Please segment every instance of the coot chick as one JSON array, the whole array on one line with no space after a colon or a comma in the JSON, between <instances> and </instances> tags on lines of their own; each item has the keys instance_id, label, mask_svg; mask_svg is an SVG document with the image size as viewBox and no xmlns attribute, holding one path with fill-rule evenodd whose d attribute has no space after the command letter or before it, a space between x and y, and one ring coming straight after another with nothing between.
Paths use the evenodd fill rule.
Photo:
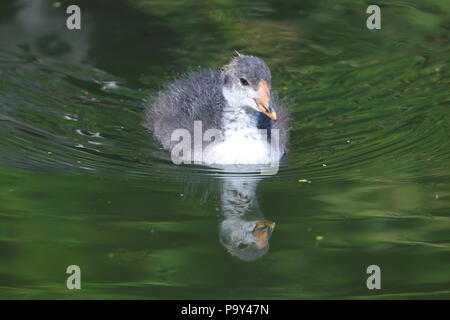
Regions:
<instances>
[{"instance_id":1,"label":"coot chick","mask_svg":"<svg viewBox=\"0 0 450 320\"><path fill-rule=\"evenodd\" d=\"M208 142L203 141L203 151L200 157L203 163L208 165L219 164L263 164L270 163L274 156L278 160L285 153L288 136L288 120L287 113L280 103L275 92L271 88L271 73L266 63L258 57L243 55L236 56L220 70L208 69L189 73L185 76L170 83L154 98L146 114L146 126L152 131L155 138L160 142L164 149L171 150L179 141L172 141L172 133L177 129L186 129L194 138L194 121L201 121L202 130L203 134L209 129L215 129L221 132L221 142L211 139L216 143L207 149Z\"/></svg>"}]
</instances>

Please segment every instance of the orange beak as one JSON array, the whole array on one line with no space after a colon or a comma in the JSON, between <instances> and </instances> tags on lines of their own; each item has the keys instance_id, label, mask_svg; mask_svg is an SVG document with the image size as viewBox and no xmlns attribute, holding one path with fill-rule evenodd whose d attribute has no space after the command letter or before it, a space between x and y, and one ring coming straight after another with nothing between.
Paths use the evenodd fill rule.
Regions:
<instances>
[{"instance_id":1,"label":"orange beak","mask_svg":"<svg viewBox=\"0 0 450 320\"><path fill-rule=\"evenodd\" d=\"M258 111L263 113L273 120L277 120L277 116L275 112L270 106L270 91L269 87L266 82L262 80L262 81L259 82L259 87L258 91L259 97L254 99L257 105L257 109Z\"/></svg>"},{"instance_id":2,"label":"orange beak","mask_svg":"<svg viewBox=\"0 0 450 320\"><path fill-rule=\"evenodd\" d=\"M265 221L260 221L256 222L255 230L253 231L253 235L259 240L256 242L256 246L261 249L267 246L268 245L268 241L269 229L271 232L274 228L276 224L275 222Z\"/></svg>"}]
</instances>

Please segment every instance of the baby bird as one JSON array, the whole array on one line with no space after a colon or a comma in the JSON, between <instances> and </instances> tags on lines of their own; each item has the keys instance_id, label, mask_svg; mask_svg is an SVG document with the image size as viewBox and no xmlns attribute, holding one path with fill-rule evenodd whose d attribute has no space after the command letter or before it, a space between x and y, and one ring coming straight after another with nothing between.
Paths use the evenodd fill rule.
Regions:
<instances>
[{"instance_id":1,"label":"baby bird","mask_svg":"<svg viewBox=\"0 0 450 320\"><path fill-rule=\"evenodd\" d=\"M266 63L258 57L245 55L236 56L220 70L208 69L190 73L168 84L153 100L147 111L145 125L160 143L164 149L171 151L179 141L171 136L176 129L185 129L194 138L194 123L199 121L203 133L210 129L215 129L221 134L213 139L202 139L201 155L195 154L193 158L200 158L203 164L210 165L268 164L274 159L279 160L286 151L286 146L288 138L288 116L271 87L271 73ZM197 148L193 147L194 152L198 152Z\"/></svg>"}]
</instances>

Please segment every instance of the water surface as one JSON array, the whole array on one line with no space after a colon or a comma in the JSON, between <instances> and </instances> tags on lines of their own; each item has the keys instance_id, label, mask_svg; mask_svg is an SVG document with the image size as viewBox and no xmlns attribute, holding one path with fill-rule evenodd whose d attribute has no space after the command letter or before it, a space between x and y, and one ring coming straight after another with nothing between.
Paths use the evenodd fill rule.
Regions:
<instances>
[{"instance_id":1,"label":"water surface","mask_svg":"<svg viewBox=\"0 0 450 320\"><path fill-rule=\"evenodd\" d=\"M373 298L450 298L450 69L450 3L446 1L378 1L382 9L382 30L368 31L366 24L366 1L252 1L151 1L147 0L83 1L6 0L0 3L0 299L80 298L149 299L236 299ZM273 71L273 85L283 97L292 117L289 151L275 176L263 176L253 173L229 173L199 166L175 166L141 125L149 99L172 77L200 67L221 67L233 56L233 50L262 57ZM269 244L261 251L245 252L231 243L230 235L250 221L276 222ZM68 31L65 27L65 7L77 3L82 9L82 31ZM82 291L66 289L66 267L73 264L82 267ZM378 264L382 271L382 289L370 291L366 286L366 266Z\"/></svg>"}]
</instances>

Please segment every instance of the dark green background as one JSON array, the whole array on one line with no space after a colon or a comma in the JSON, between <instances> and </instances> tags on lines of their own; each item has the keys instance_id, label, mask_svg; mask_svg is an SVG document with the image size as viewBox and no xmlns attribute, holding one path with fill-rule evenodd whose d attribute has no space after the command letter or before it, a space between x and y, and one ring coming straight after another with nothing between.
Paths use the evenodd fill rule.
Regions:
<instances>
[{"instance_id":1,"label":"dark green background","mask_svg":"<svg viewBox=\"0 0 450 320\"><path fill-rule=\"evenodd\" d=\"M69 298L169 298L248 298L292 299L313 298L450 298L450 68L450 4L449 0L361 1L259 1L225 0L197 1L103 0L87 1L1 0L0 5L0 299ZM140 124L149 98L172 76L203 66L220 67L232 57L234 50L259 56L267 62L273 72L273 86L283 96L292 115L290 150L277 175L260 180L257 193L261 214L276 223L268 253L255 262L243 262L229 255L218 241L221 179L235 179L213 169L198 167L174 167ZM82 31L67 31L65 7L70 4L80 4L82 12ZM82 291L71 291L66 289L66 268L73 263L82 269ZM382 289L371 291L366 288L366 268L373 263L382 267ZM381 5L382 29L374 32L366 29L367 5ZM117 81L118 88L103 87L107 81ZM308 179L312 183L299 183L298 179Z\"/></svg>"}]
</instances>

